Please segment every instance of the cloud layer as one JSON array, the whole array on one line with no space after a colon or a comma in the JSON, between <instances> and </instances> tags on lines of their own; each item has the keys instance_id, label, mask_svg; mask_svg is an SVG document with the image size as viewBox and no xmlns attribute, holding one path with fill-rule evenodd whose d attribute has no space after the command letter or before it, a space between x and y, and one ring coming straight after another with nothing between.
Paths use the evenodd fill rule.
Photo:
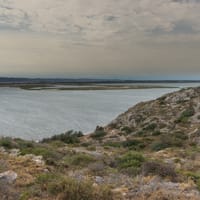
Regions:
<instances>
[{"instance_id":1,"label":"cloud layer","mask_svg":"<svg viewBox=\"0 0 200 200\"><path fill-rule=\"evenodd\" d=\"M0 63L0 73L19 74L50 74L54 76L55 74L68 75L72 74L85 75L93 74L112 75L112 74L119 75L125 74L137 76L153 74L172 74L181 72L187 74L200 74L200 59L199 55L200 47L200 0L89 0L35 0L31 1L25 0L0 0L0 41L1 45L0 54L1 58Z\"/></svg>"},{"instance_id":2,"label":"cloud layer","mask_svg":"<svg viewBox=\"0 0 200 200\"><path fill-rule=\"evenodd\" d=\"M117 40L134 40L135 36L138 40L138 35L145 37L155 36L158 37L169 35L168 36L187 35L196 37L199 36L200 30L200 0L152 0L108 0L104 1L90 0L36 0L32 1L22 0L0 0L0 29L28 31L40 33L58 34L63 35L67 39L73 41L87 41L91 42Z\"/></svg>"}]
</instances>

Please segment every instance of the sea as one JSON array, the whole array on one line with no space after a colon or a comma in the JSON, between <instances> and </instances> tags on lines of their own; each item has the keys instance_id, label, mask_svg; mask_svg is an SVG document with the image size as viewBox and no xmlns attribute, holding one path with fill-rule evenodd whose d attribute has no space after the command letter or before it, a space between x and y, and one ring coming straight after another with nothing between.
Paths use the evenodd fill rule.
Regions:
<instances>
[{"instance_id":1,"label":"sea","mask_svg":"<svg viewBox=\"0 0 200 200\"><path fill-rule=\"evenodd\" d=\"M85 134L91 133L98 126L103 126L109 123L119 115L138 103L158 98L163 95L187 87L195 87L200 85L200 83L162 83L163 86L169 86L169 88L136 89L120 90L91 90L87 91L83 90L76 90L72 91L52 89L53 90L24 90L19 88L7 87L0 87L0 136L6 136L31 140L40 140L43 138L51 137L53 135L63 133L69 130L81 131Z\"/></svg>"}]
</instances>

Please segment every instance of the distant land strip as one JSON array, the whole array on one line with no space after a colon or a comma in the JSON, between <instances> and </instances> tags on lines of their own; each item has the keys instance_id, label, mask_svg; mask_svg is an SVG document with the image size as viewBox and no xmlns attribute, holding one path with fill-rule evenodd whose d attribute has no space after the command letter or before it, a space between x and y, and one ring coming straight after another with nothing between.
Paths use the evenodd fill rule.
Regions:
<instances>
[{"instance_id":1,"label":"distant land strip","mask_svg":"<svg viewBox=\"0 0 200 200\"><path fill-rule=\"evenodd\" d=\"M112 79L89 79L85 78L75 79L47 78L18 78L0 77L0 87L14 87L26 90L117 90L140 89L163 88L178 88L175 86L165 85L163 84L174 83L200 83L200 80L134 80Z\"/></svg>"},{"instance_id":2,"label":"distant land strip","mask_svg":"<svg viewBox=\"0 0 200 200\"><path fill-rule=\"evenodd\" d=\"M62 90L62 91L66 90L70 91L79 90L119 90L138 89L143 89L162 88L178 88L173 86L151 85L152 84L146 85L148 84L141 85L137 84L133 85L125 84L86 84L77 85L77 84L72 85L62 84L63 85L55 84L0 84L0 87L13 87L22 89L27 90Z\"/></svg>"},{"instance_id":3,"label":"distant land strip","mask_svg":"<svg viewBox=\"0 0 200 200\"><path fill-rule=\"evenodd\" d=\"M0 77L0 85L9 84L53 84L73 84L71 85L78 84L82 84L101 83L107 84L114 83L112 84L121 83L148 83L146 84L153 83L200 83L200 80L156 80L144 80L124 79L110 79L90 78L24 78L6 77Z\"/></svg>"}]
</instances>

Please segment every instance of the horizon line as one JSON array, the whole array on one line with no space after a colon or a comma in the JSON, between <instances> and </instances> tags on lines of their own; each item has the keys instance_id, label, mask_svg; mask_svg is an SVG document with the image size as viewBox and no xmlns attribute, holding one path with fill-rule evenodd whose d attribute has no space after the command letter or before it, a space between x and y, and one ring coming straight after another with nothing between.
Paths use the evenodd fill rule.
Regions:
<instances>
[{"instance_id":1,"label":"horizon line","mask_svg":"<svg viewBox=\"0 0 200 200\"><path fill-rule=\"evenodd\" d=\"M164 79L159 79L155 78L150 79L138 78L112 78L88 77L76 77L78 78L70 77L71 78L67 77L48 77L50 78L44 77L26 77L4 76L0 76L0 80L3 79L8 79L13 80L11 79L22 80L53 80L68 81L66 80L74 81L72 80L77 81L79 80L82 81L86 80L91 81L122 81L139 82L159 82L159 81L163 82L167 81L168 82L179 81L196 82L200 82L200 79L187 79L183 78L171 79L168 78Z\"/></svg>"}]
</instances>

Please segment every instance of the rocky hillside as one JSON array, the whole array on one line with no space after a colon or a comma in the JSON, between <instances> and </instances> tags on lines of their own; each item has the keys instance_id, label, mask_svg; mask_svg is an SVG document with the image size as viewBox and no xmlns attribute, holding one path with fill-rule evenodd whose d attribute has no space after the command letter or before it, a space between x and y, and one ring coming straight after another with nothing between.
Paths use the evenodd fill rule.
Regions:
<instances>
[{"instance_id":1,"label":"rocky hillside","mask_svg":"<svg viewBox=\"0 0 200 200\"><path fill-rule=\"evenodd\" d=\"M2 200L116 200L200 200L200 88L188 88L180 91L165 95L153 101L139 103L118 117L105 127L97 127L93 134L85 136L80 132L75 132L71 131L45 139L39 143L10 138L0 138L0 195Z\"/></svg>"},{"instance_id":2,"label":"rocky hillside","mask_svg":"<svg viewBox=\"0 0 200 200\"><path fill-rule=\"evenodd\" d=\"M159 131L164 133L168 133L172 131L180 131L187 132L188 135L192 134L195 130L199 128L200 116L200 88L192 88L188 89L183 89L180 91L165 95L155 100L143 103L143 102L131 108L126 112L122 114L110 124L106 127L109 128L123 131L127 131L132 134L137 134L142 131L147 132Z\"/></svg>"},{"instance_id":3,"label":"rocky hillside","mask_svg":"<svg viewBox=\"0 0 200 200\"><path fill-rule=\"evenodd\" d=\"M200 129L200 88L189 88L187 89L183 89L177 92L167 94L155 100L150 101L146 102L142 102L131 108L127 111L119 116L103 129L106 133L102 139L106 141L125 141L137 137L143 137L163 135L171 134L178 135L182 135L187 138L192 142L199 143Z\"/></svg>"}]
</instances>

